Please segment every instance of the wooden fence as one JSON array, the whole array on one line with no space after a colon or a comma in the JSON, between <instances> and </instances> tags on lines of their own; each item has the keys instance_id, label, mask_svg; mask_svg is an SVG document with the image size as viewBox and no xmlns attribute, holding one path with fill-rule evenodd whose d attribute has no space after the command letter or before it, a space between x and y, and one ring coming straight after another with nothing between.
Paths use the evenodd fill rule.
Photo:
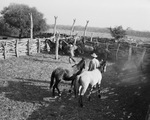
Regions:
<instances>
[{"instance_id":1,"label":"wooden fence","mask_svg":"<svg viewBox=\"0 0 150 120\"><path fill-rule=\"evenodd\" d=\"M126 42L115 43L114 41L114 43L106 42L105 43L99 42L92 42L88 41L87 43L86 41L86 45L93 46L95 48L96 48L97 53L101 53L104 50L108 50L111 58L118 59L122 59L122 58L130 60L128 59L131 59L131 57L136 56L138 57L136 58L141 58L141 57L143 58L147 56L149 53L150 55L150 48L141 46L137 46Z\"/></svg>"},{"instance_id":2,"label":"wooden fence","mask_svg":"<svg viewBox=\"0 0 150 120\"><path fill-rule=\"evenodd\" d=\"M25 55L29 55L39 53L42 51L44 51L45 43L45 39L29 39L25 38L27 39L20 39L4 40L0 40L0 59L4 59L9 58L15 56L17 57Z\"/></svg>"},{"instance_id":3,"label":"wooden fence","mask_svg":"<svg viewBox=\"0 0 150 120\"><path fill-rule=\"evenodd\" d=\"M15 56L16 57L22 56L25 55L29 55L39 53L43 51L45 51L46 46L47 46L45 41L46 39L47 38L42 38L34 39L27 38L23 39L19 39L5 40L0 40L0 58L3 59L4 59ZM130 59L134 56L135 61L137 61L139 62L144 60L144 58L149 58L146 56L149 56L150 52L149 48L145 49L142 47L140 47L128 44L129 43L124 43L122 42L118 44L119 43L113 43L105 42L107 43L95 42L88 41L87 40L86 45L91 46L95 48L96 48L97 53L101 53L102 51L107 49L109 52L109 57L117 60L120 59ZM87 53L86 51L85 53Z\"/></svg>"}]
</instances>

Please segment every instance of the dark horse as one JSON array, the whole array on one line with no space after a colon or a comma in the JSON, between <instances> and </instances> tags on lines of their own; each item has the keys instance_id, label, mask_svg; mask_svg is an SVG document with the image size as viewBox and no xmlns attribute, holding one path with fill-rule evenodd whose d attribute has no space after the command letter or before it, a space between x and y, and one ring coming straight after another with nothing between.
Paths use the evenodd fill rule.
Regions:
<instances>
[{"instance_id":1,"label":"dark horse","mask_svg":"<svg viewBox=\"0 0 150 120\"><path fill-rule=\"evenodd\" d=\"M58 87L59 82L63 80L68 81L72 81L71 84L71 88L73 83L73 82L77 75L81 74L83 69L85 69L85 63L86 65L85 60L83 57L82 59L79 63L72 66L74 68L76 68L72 71L67 70L69 69L65 69L61 67L56 68L52 73L51 75L50 88L50 90L53 86L52 95L55 96L55 87L57 90L60 97L60 94L61 96L60 91Z\"/></svg>"}]
</instances>

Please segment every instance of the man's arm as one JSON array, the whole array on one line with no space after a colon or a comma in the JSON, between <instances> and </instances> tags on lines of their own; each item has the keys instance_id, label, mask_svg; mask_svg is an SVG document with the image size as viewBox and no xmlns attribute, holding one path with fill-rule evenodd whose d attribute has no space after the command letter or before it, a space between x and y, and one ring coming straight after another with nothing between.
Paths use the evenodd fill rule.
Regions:
<instances>
[{"instance_id":1,"label":"man's arm","mask_svg":"<svg viewBox=\"0 0 150 120\"><path fill-rule=\"evenodd\" d=\"M88 71L90 71L92 67L92 61L90 61Z\"/></svg>"}]
</instances>

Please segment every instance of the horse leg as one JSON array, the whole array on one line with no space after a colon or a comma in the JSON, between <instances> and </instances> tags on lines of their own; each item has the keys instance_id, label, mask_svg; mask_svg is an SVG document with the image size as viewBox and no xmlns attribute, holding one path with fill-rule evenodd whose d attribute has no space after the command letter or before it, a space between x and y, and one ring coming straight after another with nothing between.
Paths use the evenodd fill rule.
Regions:
<instances>
[{"instance_id":1,"label":"horse leg","mask_svg":"<svg viewBox=\"0 0 150 120\"><path fill-rule=\"evenodd\" d=\"M55 86L58 92L58 96L61 96L61 93L58 87L58 84L60 81L56 83Z\"/></svg>"},{"instance_id":2,"label":"horse leg","mask_svg":"<svg viewBox=\"0 0 150 120\"><path fill-rule=\"evenodd\" d=\"M77 98L77 90L75 89L78 89L74 87L73 89L75 98Z\"/></svg>"},{"instance_id":3,"label":"horse leg","mask_svg":"<svg viewBox=\"0 0 150 120\"><path fill-rule=\"evenodd\" d=\"M54 98L55 94L55 87L57 90L60 97L60 91L58 87L58 83L61 82L56 79L56 81L53 87L53 92L52 93Z\"/></svg>"},{"instance_id":4,"label":"horse leg","mask_svg":"<svg viewBox=\"0 0 150 120\"><path fill-rule=\"evenodd\" d=\"M53 87L52 94L53 98L55 95L55 85Z\"/></svg>"},{"instance_id":5,"label":"horse leg","mask_svg":"<svg viewBox=\"0 0 150 120\"><path fill-rule=\"evenodd\" d=\"M61 93L58 87L58 85L56 88L58 92L58 95L61 96Z\"/></svg>"},{"instance_id":6,"label":"horse leg","mask_svg":"<svg viewBox=\"0 0 150 120\"><path fill-rule=\"evenodd\" d=\"M83 107L83 100L82 99L86 91L88 86L83 86L81 87L80 85L79 90L79 101L80 107Z\"/></svg>"},{"instance_id":7,"label":"horse leg","mask_svg":"<svg viewBox=\"0 0 150 120\"><path fill-rule=\"evenodd\" d=\"M69 93L71 93L73 84L73 80L72 79L69 91Z\"/></svg>"},{"instance_id":8,"label":"horse leg","mask_svg":"<svg viewBox=\"0 0 150 120\"><path fill-rule=\"evenodd\" d=\"M83 95L80 95L79 98L79 103L80 107L83 107L83 99L82 101Z\"/></svg>"},{"instance_id":9,"label":"horse leg","mask_svg":"<svg viewBox=\"0 0 150 120\"><path fill-rule=\"evenodd\" d=\"M91 99L91 94L93 90L93 87L91 87L88 97L89 102Z\"/></svg>"},{"instance_id":10,"label":"horse leg","mask_svg":"<svg viewBox=\"0 0 150 120\"><path fill-rule=\"evenodd\" d=\"M100 84L98 84L98 97L101 98L100 91Z\"/></svg>"},{"instance_id":11,"label":"horse leg","mask_svg":"<svg viewBox=\"0 0 150 120\"><path fill-rule=\"evenodd\" d=\"M58 95L61 96L61 93L58 87L58 85L56 88L58 92Z\"/></svg>"}]
</instances>

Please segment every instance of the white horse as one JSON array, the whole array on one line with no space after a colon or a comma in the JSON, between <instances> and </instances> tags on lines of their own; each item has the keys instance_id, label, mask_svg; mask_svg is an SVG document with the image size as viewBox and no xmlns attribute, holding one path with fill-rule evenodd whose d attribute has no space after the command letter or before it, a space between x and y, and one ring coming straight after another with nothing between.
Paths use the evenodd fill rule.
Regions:
<instances>
[{"instance_id":1,"label":"white horse","mask_svg":"<svg viewBox=\"0 0 150 120\"><path fill-rule=\"evenodd\" d=\"M102 73L105 72L106 72L106 61L103 61L100 66L100 67L92 71L85 71L76 77L75 81L74 82L74 92L76 97L78 93L79 97L79 101L80 107L83 107L83 103L82 98L84 95L86 91L89 86L90 84L91 86L91 87L88 97L90 101L90 96L92 92L94 87L96 87L97 84L98 86L98 97L101 98L100 92L100 88L102 77Z\"/></svg>"}]
</instances>

